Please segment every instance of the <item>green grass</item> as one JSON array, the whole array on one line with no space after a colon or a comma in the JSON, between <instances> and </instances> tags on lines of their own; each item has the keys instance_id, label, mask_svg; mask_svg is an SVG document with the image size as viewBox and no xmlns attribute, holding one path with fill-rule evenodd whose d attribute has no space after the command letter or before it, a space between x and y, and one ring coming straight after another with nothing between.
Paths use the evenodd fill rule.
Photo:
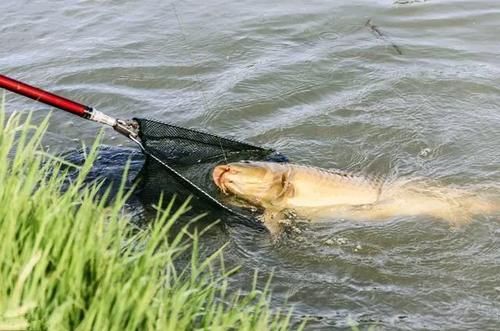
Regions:
<instances>
[{"instance_id":1,"label":"green grass","mask_svg":"<svg viewBox=\"0 0 500 331\"><path fill-rule=\"evenodd\" d=\"M223 248L203 261L198 257L198 234L188 233L187 228L174 234L173 225L187 207L175 211L169 208L158 213L156 220L146 228L138 229L132 226L123 210L126 194L123 189L109 205L97 196L98 185L86 186L83 182L95 156L95 145L81 169L80 174L63 193L61 189L64 183L64 169L62 161L42 151L41 142L49 120L34 125L29 118L14 114L7 118L4 111L0 108L0 330L253 330L284 330L289 328L290 315L271 311L269 293L255 289L242 296L228 290L227 280L233 270L213 272L213 264L221 259ZM188 266L180 269L178 261L190 255Z\"/></svg>"}]
</instances>

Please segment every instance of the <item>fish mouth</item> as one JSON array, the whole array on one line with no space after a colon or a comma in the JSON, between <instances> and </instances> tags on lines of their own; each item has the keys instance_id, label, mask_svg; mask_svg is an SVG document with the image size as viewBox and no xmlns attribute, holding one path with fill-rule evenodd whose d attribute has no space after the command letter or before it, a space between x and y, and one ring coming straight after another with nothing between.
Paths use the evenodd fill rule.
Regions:
<instances>
[{"instance_id":1,"label":"fish mouth","mask_svg":"<svg viewBox=\"0 0 500 331\"><path fill-rule=\"evenodd\" d=\"M223 177L229 170L230 172L230 167L226 165L220 165L215 167L212 174L212 178L216 186L220 188L224 194L227 194L227 190L225 184L224 186Z\"/></svg>"}]
</instances>

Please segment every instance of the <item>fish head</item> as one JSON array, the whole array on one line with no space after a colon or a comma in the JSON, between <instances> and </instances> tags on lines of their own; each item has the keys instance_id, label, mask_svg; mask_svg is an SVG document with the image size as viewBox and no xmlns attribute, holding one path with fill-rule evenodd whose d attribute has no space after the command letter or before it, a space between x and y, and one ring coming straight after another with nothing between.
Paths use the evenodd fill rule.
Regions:
<instances>
[{"instance_id":1,"label":"fish head","mask_svg":"<svg viewBox=\"0 0 500 331\"><path fill-rule=\"evenodd\" d=\"M225 194L232 194L253 204L264 207L275 204L283 198L285 191L289 187L288 182L288 174L287 169L279 164L270 162L241 161L224 165L220 165L215 167L212 174L213 180L217 187Z\"/></svg>"}]
</instances>

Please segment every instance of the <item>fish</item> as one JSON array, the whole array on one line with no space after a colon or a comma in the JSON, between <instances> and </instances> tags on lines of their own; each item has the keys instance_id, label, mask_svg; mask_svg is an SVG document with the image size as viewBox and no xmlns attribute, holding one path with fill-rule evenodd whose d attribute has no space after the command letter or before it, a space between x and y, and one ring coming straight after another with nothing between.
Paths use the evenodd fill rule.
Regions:
<instances>
[{"instance_id":1,"label":"fish","mask_svg":"<svg viewBox=\"0 0 500 331\"><path fill-rule=\"evenodd\" d=\"M218 165L212 170L212 180L223 195L233 196L246 203L248 207L263 209L263 223L273 234L282 231L281 222L286 215L291 215L314 222L335 219L349 219L361 221L378 221L407 216L428 216L446 221L456 225L466 223L476 214L491 214L499 211L500 203L482 197L476 192L453 187L444 187L421 178L386 180L334 169L325 169L306 165L260 161L242 161Z\"/></svg>"}]
</instances>

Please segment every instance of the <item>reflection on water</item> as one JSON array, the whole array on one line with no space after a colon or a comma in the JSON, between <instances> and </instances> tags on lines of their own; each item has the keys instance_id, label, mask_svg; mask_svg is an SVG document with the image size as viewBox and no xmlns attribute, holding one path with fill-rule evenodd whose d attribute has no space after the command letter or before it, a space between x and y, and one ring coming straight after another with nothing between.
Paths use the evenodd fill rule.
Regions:
<instances>
[{"instance_id":1,"label":"reflection on water","mask_svg":"<svg viewBox=\"0 0 500 331\"><path fill-rule=\"evenodd\" d=\"M80 100L120 118L148 117L203 129L276 148L296 162L340 168L393 177L406 175L430 177L447 184L492 186L499 183L500 105L500 45L497 40L500 5L494 0L362 1L346 2L322 1L269 3L264 1L186 1L171 3L156 1L85 1L55 2L6 0L0 3L3 19L0 28L0 71ZM294 317L311 316L310 329L346 327L348 316L364 325L377 324L390 329L496 329L500 327L498 238L500 234L498 217L479 216L469 225L454 229L426 218L407 218L376 225L340 221L330 224L302 225L302 232L274 245L266 235L239 227L232 227L227 259L244 267L232 280L236 289L249 283L256 267L265 281L272 271L275 306L294 305ZM49 145L53 149L67 149L76 146L75 138L91 142L98 129L94 124L55 111L51 121ZM7 110L40 110L36 116L42 117L47 107L8 94ZM105 143L117 145L130 143L106 130ZM206 246L221 244L206 238Z\"/></svg>"}]
</instances>

